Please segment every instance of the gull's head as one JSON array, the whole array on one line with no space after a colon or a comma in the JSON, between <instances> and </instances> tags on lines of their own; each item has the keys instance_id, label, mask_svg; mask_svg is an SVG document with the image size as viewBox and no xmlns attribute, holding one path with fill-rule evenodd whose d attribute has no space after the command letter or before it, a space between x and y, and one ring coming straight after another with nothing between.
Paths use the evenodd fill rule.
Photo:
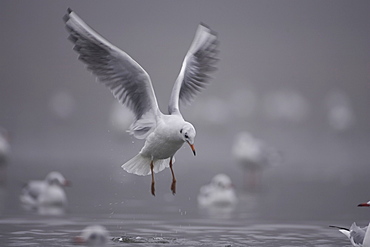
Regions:
<instances>
[{"instance_id":1,"label":"gull's head","mask_svg":"<svg viewBox=\"0 0 370 247\"><path fill-rule=\"evenodd\" d=\"M215 188L219 189L220 190L228 190L233 188L233 185L231 180L230 177L224 174L219 174L214 177L213 177L211 181L211 185Z\"/></svg>"},{"instance_id":2,"label":"gull's head","mask_svg":"<svg viewBox=\"0 0 370 247\"><path fill-rule=\"evenodd\" d=\"M193 125L187 122L180 128L179 133L184 142L187 142L191 148L195 157L196 154L194 146L194 142L196 134L196 133L195 129Z\"/></svg>"},{"instance_id":3,"label":"gull's head","mask_svg":"<svg viewBox=\"0 0 370 247\"><path fill-rule=\"evenodd\" d=\"M64 178L64 177L61 173L54 171L52 172L51 172L47 175L45 180L49 183L47 184L53 185L51 184L62 186L69 186L70 182Z\"/></svg>"},{"instance_id":4,"label":"gull's head","mask_svg":"<svg viewBox=\"0 0 370 247\"><path fill-rule=\"evenodd\" d=\"M362 207L370 207L370 201L367 202L363 203L361 203L357 206Z\"/></svg>"}]
</instances>

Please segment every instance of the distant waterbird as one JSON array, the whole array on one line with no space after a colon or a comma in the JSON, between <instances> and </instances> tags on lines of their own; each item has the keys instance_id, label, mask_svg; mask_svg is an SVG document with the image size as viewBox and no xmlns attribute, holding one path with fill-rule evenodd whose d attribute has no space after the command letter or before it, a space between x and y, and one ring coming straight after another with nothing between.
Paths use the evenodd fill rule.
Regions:
<instances>
[{"instance_id":1,"label":"distant waterbird","mask_svg":"<svg viewBox=\"0 0 370 247\"><path fill-rule=\"evenodd\" d=\"M171 189L172 193L176 194L176 180L173 169L174 155L184 143L188 143L195 156L194 142L196 133L194 126L190 123L185 121L179 110L179 102L191 103L194 98L209 82L209 74L216 69L218 40L216 33L201 23L198 27L194 39L183 61L181 69L173 87L168 107L168 116L160 111L150 78L147 72L134 60L129 55L112 44L92 29L72 10L68 8L68 12L64 17L66 27L70 35L69 38L74 45L74 50L79 53L79 59L85 63L87 67L99 80L103 84L109 88L118 101L129 108L134 114L135 119L130 127L130 133L139 139L146 139L144 146L138 154L121 166L127 172L139 175L151 175L151 193L155 196L155 183L154 174L163 170L167 167L171 169L172 178Z\"/></svg>"},{"instance_id":2,"label":"distant waterbird","mask_svg":"<svg viewBox=\"0 0 370 247\"><path fill-rule=\"evenodd\" d=\"M255 137L250 133L246 131L241 131L243 132L238 133L234 141L231 152L233 157L235 161L239 163L242 168L245 172L245 179L244 183L248 189L255 189L260 185L261 175L262 171L268 167L272 167L277 165L282 162L282 156L279 151L263 142L263 141Z\"/></svg>"},{"instance_id":3,"label":"distant waterbird","mask_svg":"<svg viewBox=\"0 0 370 247\"><path fill-rule=\"evenodd\" d=\"M107 229L103 226L99 225L90 225L83 229L80 235L75 237L74 236L73 243L77 244L81 244L91 246L104 246L108 241L109 237L109 233Z\"/></svg>"},{"instance_id":4,"label":"distant waterbird","mask_svg":"<svg viewBox=\"0 0 370 247\"><path fill-rule=\"evenodd\" d=\"M213 177L210 183L201 187L197 198L199 206L204 208L211 207L226 207L235 206L238 201L232 182L229 176L221 173Z\"/></svg>"},{"instance_id":5,"label":"distant waterbird","mask_svg":"<svg viewBox=\"0 0 370 247\"><path fill-rule=\"evenodd\" d=\"M70 182L59 172L53 171L48 174L44 180L32 180L25 184L23 188L20 196L20 200L24 206L28 208L46 211L45 209L52 208L64 208L67 204L67 198L63 188L65 186L69 186Z\"/></svg>"}]
</instances>

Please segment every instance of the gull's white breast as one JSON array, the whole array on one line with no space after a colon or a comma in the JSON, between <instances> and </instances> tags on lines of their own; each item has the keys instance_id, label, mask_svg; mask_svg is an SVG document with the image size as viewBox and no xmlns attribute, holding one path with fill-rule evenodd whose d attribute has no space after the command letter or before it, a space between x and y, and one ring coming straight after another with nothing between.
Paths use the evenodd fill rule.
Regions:
<instances>
[{"instance_id":1,"label":"gull's white breast","mask_svg":"<svg viewBox=\"0 0 370 247\"><path fill-rule=\"evenodd\" d=\"M181 117L172 115L163 115L163 120L159 122L156 128L147 138L144 146L140 152L143 156L151 158L155 160L158 159L166 159L173 156L177 151L183 144L184 142L179 133L178 133L184 123L184 121Z\"/></svg>"}]
</instances>

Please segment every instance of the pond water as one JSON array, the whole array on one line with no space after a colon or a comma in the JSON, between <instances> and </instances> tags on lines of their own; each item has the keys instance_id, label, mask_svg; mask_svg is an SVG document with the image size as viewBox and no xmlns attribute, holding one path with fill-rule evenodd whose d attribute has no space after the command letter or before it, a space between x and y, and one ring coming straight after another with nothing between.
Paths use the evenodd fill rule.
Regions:
<instances>
[{"instance_id":1,"label":"pond water","mask_svg":"<svg viewBox=\"0 0 370 247\"><path fill-rule=\"evenodd\" d=\"M111 240L105 246L293 246L350 246L350 242L337 230L329 227L329 225L348 227L355 221L361 226L367 225L370 212L364 208L356 208L358 203L368 200L368 183L366 174L361 174L355 179L351 176L344 178L338 174L328 175L323 179L322 172L305 171L303 176L299 171L303 166L295 170L288 165L266 171L263 177L263 185L254 190L245 190L242 185L242 176L237 165L231 164L225 168L225 162L232 162L217 155L210 162L206 155L193 158L187 146L181 149L177 158L175 169L177 177L177 195L172 195L170 191L171 176L168 169L156 175L156 197L150 195L150 176L145 177L128 174L120 168L122 157L114 156L126 147L122 155L133 156L142 143L132 143L132 140L104 141L100 142L88 152L77 149L81 143L90 141L85 139L78 139L74 146L61 148L56 144L51 145L38 143L38 148L15 142L12 155L7 163L1 165L0 207L0 246L76 246L72 241L87 225L98 224L107 228ZM68 199L68 205L65 213L58 215L41 215L36 211L24 209L18 200L24 182L34 179L42 179L51 170L58 170L73 184L65 189ZM199 209L197 203L197 195L201 186L209 182L212 177L219 172L227 173L233 180L239 201L235 209L222 211ZM206 148L200 141L199 146ZM106 152L97 152L98 148ZM44 151L39 151L40 144ZM108 142L108 147L102 148Z\"/></svg>"}]
</instances>

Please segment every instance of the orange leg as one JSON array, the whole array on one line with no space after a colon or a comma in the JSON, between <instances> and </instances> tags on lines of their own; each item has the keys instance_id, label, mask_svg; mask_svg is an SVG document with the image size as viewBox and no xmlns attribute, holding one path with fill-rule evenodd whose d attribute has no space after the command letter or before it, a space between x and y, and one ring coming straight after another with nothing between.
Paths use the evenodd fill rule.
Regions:
<instances>
[{"instance_id":1,"label":"orange leg","mask_svg":"<svg viewBox=\"0 0 370 247\"><path fill-rule=\"evenodd\" d=\"M150 164L151 172L152 179L151 186L151 193L154 197L155 195L155 185L154 174L153 169L154 167L153 162L152 160Z\"/></svg>"},{"instance_id":2,"label":"orange leg","mask_svg":"<svg viewBox=\"0 0 370 247\"><path fill-rule=\"evenodd\" d=\"M172 179L171 190L174 195L176 192L176 180L172 165L172 158L171 156L169 167L170 165L170 169L172 174Z\"/></svg>"}]
</instances>

